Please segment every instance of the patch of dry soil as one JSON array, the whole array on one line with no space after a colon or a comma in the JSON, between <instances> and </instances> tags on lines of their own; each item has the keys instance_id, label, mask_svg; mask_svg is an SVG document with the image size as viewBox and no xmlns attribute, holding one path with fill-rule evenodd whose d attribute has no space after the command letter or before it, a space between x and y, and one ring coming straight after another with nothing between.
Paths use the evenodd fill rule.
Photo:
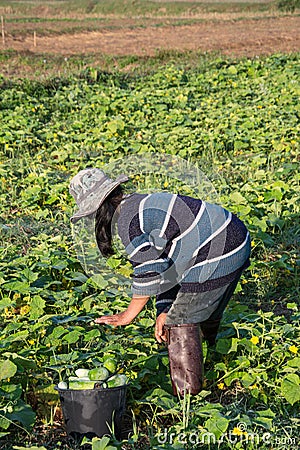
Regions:
<instances>
[{"instance_id":1,"label":"patch of dry soil","mask_svg":"<svg viewBox=\"0 0 300 450\"><path fill-rule=\"evenodd\" d=\"M20 51L28 51L36 53L52 53L66 56L84 54L130 55L149 56L154 55L157 50L175 50L182 51L189 50L206 52L215 51L226 55L247 56L265 55L280 52L285 53L298 52L300 48L300 17L294 16L252 19L236 21L215 21L186 25L174 26L170 25L158 27L150 26L143 28L127 29L129 28L105 29L83 33L63 34L55 36L36 36L36 47L32 36L26 36L18 39L8 36L6 42L6 47Z\"/></svg>"}]
</instances>

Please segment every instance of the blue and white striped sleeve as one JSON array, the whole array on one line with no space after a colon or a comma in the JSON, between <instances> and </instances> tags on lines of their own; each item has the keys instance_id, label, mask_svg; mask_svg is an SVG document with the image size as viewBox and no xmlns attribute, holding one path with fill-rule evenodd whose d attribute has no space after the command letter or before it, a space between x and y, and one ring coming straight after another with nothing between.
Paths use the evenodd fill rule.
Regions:
<instances>
[{"instance_id":1,"label":"blue and white striped sleeve","mask_svg":"<svg viewBox=\"0 0 300 450\"><path fill-rule=\"evenodd\" d=\"M132 289L132 293L140 295L154 295L158 294L160 290L160 286L163 281L168 270L172 263L168 255L168 247L176 231L170 224L172 209L176 199L176 195L164 193L164 195L156 194L151 194L143 199L140 204L139 209L139 227L141 234L133 238L130 244L127 248L129 255L129 259L133 266L134 270Z\"/></svg>"},{"instance_id":2,"label":"blue and white striped sleeve","mask_svg":"<svg viewBox=\"0 0 300 450\"><path fill-rule=\"evenodd\" d=\"M165 251L167 244L166 240L159 239L159 241L153 237L153 233L145 233L139 236L139 238L134 241L139 241L139 244L133 252L129 255L129 259L133 267L133 274L132 293L140 295L156 295L159 291L165 273L169 268L172 262Z\"/></svg>"}]
</instances>

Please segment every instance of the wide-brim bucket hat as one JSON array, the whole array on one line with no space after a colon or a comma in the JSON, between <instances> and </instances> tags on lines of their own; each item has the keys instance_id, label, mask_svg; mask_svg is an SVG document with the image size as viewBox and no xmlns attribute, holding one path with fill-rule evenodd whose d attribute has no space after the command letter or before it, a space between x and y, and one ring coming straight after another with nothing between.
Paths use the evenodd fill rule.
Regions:
<instances>
[{"instance_id":1,"label":"wide-brim bucket hat","mask_svg":"<svg viewBox=\"0 0 300 450\"><path fill-rule=\"evenodd\" d=\"M82 218L94 214L103 202L116 187L129 180L126 175L122 174L114 180L110 179L103 171L97 168L88 168L81 171L70 180L69 191L75 200L78 207L78 210L70 219L72 223L75 223Z\"/></svg>"}]
</instances>

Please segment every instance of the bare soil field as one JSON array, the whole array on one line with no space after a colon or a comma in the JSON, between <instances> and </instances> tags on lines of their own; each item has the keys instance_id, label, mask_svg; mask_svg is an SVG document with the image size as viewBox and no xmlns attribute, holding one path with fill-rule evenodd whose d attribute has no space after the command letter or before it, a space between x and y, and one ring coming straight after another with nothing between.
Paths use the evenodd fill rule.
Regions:
<instances>
[{"instance_id":1,"label":"bare soil field","mask_svg":"<svg viewBox=\"0 0 300 450\"><path fill-rule=\"evenodd\" d=\"M107 25L90 31L84 30L69 32L41 35L36 30L36 40L33 39L33 27L24 34L8 33L5 40L5 47L2 42L2 49L12 49L20 52L25 51L34 54L57 54L65 56L89 54L114 55L122 56L127 55L152 56L159 50L165 50L211 52L216 52L226 55L252 57L258 55L266 55L278 52L287 53L300 51L300 16L287 15L283 16L264 18L248 18L241 20L232 19L222 20L205 20L197 23L185 24L174 24L166 23L160 26L154 23L144 22L143 26L137 26L125 19L118 19L118 26Z\"/></svg>"}]
</instances>

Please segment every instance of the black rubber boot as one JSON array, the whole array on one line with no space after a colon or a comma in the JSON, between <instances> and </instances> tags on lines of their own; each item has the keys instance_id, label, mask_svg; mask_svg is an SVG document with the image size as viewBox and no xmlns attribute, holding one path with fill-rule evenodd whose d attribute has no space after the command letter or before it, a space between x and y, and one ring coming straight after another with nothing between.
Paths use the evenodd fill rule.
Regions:
<instances>
[{"instance_id":1,"label":"black rubber boot","mask_svg":"<svg viewBox=\"0 0 300 450\"><path fill-rule=\"evenodd\" d=\"M181 325L165 325L164 329L166 333L168 349L170 372L174 396L179 394L183 397L186 392L195 395L201 391L203 382L203 364L202 343L201 330L199 324L183 324Z\"/></svg>"},{"instance_id":2,"label":"black rubber boot","mask_svg":"<svg viewBox=\"0 0 300 450\"><path fill-rule=\"evenodd\" d=\"M209 345L211 346L215 345L216 341L216 338L218 331L221 319L215 320L209 320L209 319L199 324L200 325L203 336L204 339L207 340Z\"/></svg>"}]
</instances>

